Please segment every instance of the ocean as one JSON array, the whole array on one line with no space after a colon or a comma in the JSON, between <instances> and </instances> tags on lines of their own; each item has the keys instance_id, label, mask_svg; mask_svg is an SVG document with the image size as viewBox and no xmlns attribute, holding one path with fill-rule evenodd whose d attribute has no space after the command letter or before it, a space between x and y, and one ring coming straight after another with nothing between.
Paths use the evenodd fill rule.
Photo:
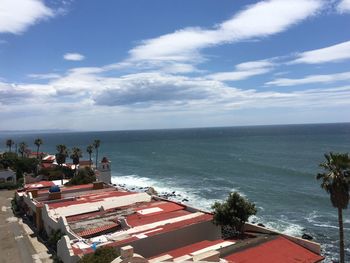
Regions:
<instances>
[{"instance_id":1,"label":"ocean","mask_svg":"<svg viewBox=\"0 0 350 263\"><path fill-rule=\"evenodd\" d=\"M239 127L130 131L82 132L41 133L0 132L0 150L5 151L5 139L11 138L18 142L26 142L31 149L35 150L33 143L36 137L42 138L44 142L41 149L46 152L55 153L56 144L64 144L70 147L79 146L85 153L84 158L89 158L84 149L95 139L101 139L100 157L107 156L112 162L113 183L124 184L130 188L153 186L159 193L175 191L179 199L187 199L187 204L209 211L215 201L224 200L231 191L237 191L256 204L258 211L257 215L250 219L290 235L300 236L304 233L310 234L318 242L322 244L323 253L329 262L336 258L338 253L338 231L337 210L332 207L329 197L320 187L320 183L314 178L320 170L319 163L324 161L324 152L350 152L350 124L328 124ZM344 224L347 259L350 260L350 208L344 211Z\"/></svg>"}]
</instances>

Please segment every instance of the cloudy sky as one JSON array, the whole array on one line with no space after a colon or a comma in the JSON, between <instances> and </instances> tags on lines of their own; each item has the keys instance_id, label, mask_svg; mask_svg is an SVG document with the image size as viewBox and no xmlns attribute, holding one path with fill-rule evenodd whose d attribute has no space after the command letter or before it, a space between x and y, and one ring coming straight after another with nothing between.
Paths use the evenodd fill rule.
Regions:
<instances>
[{"instance_id":1,"label":"cloudy sky","mask_svg":"<svg viewBox=\"0 0 350 263\"><path fill-rule=\"evenodd\" d=\"M271 0L267 1L207 0L147 0L95 0L85 1L63 0L0 0L0 130L57 129L90 130L107 130L222 126L273 124L350 122L350 0Z\"/></svg>"}]
</instances>

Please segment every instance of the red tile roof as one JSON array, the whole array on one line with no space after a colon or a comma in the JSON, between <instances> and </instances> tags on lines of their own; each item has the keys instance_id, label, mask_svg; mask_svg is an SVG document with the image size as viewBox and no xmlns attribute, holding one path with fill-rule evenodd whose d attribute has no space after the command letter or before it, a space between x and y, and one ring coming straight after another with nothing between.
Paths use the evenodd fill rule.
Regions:
<instances>
[{"instance_id":1,"label":"red tile roof","mask_svg":"<svg viewBox=\"0 0 350 263\"><path fill-rule=\"evenodd\" d=\"M41 181L37 182L28 184L25 184L24 188L27 189L33 189L48 188L55 185L52 181Z\"/></svg>"},{"instance_id":2,"label":"red tile roof","mask_svg":"<svg viewBox=\"0 0 350 263\"><path fill-rule=\"evenodd\" d=\"M220 239L212 241L206 240L186 246L169 251L166 252L156 256L151 257L150 259L152 258L156 258L166 254L168 254L172 256L174 258L180 257L194 252L211 246L218 244L225 241L226 240Z\"/></svg>"},{"instance_id":3,"label":"red tile roof","mask_svg":"<svg viewBox=\"0 0 350 263\"><path fill-rule=\"evenodd\" d=\"M192 213L184 210L177 210L179 211L174 211L166 213L163 213L152 216L140 216L137 214L133 214L127 217L126 220L129 225L133 227L149 224L165 220L182 216L189 214L191 214Z\"/></svg>"},{"instance_id":4,"label":"red tile roof","mask_svg":"<svg viewBox=\"0 0 350 263\"><path fill-rule=\"evenodd\" d=\"M152 230L158 229L156 231L148 230L146 235L149 237L164 233L173 231L182 228L186 227L190 225L197 224L202 222L211 221L213 217L211 214L204 214L197 217L189 219L184 220L179 222L171 223L164 225L160 227L156 227ZM114 243L109 243L108 246L118 246L130 243L131 242L139 239L135 236L120 241L112 242ZM141 231L137 233L134 233L134 235L140 234L145 231Z\"/></svg>"},{"instance_id":5,"label":"red tile roof","mask_svg":"<svg viewBox=\"0 0 350 263\"><path fill-rule=\"evenodd\" d=\"M312 252L281 236L276 238L276 239L266 242L254 247L246 249L240 252L234 253L224 258L233 263L295 263L312 263L321 262L324 258L317 254Z\"/></svg>"},{"instance_id":6,"label":"red tile roof","mask_svg":"<svg viewBox=\"0 0 350 263\"><path fill-rule=\"evenodd\" d=\"M55 167L58 166L52 163L42 163L41 166L46 169Z\"/></svg>"},{"instance_id":7,"label":"red tile roof","mask_svg":"<svg viewBox=\"0 0 350 263\"><path fill-rule=\"evenodd\" d=\"M109 230L111 230L117 227L120 224L114 223L111 224L106 225L99 227L85 230L78 233L76 233L80 236L85 238L93 236L97 234L103 233Z\"/></svg>"}]
</instances>

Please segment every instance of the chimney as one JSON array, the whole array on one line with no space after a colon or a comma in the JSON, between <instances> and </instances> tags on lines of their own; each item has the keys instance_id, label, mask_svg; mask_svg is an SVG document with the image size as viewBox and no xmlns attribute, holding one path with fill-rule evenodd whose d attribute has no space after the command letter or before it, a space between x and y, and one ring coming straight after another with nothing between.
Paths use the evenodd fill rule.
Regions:
<instances>
[{"instance_id":1,"label":"chimney","mask_svg":"<svg viewBox=\"0 0 350 263\"><path fill-rule=\"evenodd\" d=\"M93 189L95 190L99 189L103 189L104 187L104 183L102 182L93 182Z\"/></svg>"},{"instance_id":2,"label":"chimney","mask_svg":"<svg viewBox=\"0 0 350 263\"><path fill-rule=\"evenodd\" d=\"M50 192L49 195L49 200L52 200L61 199L61 192Z\"/></svg>"}]
</instances>

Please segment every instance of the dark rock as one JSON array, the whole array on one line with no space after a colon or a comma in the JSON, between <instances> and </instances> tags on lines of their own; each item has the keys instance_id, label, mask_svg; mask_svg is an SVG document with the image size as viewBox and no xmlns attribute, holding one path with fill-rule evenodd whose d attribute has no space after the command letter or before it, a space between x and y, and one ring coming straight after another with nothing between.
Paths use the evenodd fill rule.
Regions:
<instances>
[{"instance_id":1,"label":"dark rock","mask_svg":"<svg viewBox=\"0 0 350 263\"><path fill-rule=\"evenodd\" d=\"M146 191L146 193L152 196L153 195L158 195L157 191L152 187L149 187Z\"/></svg>"},{"instance_id":2,"label":"dark rock","mask_svg":"<svg viewBox=\"0 0 350 263\"><path fill-rule=\"evenodd\" d=\"M135 188L131 188L131 190L135 190Z\"/></svg>"},{"instance_id":3,"label":"dark rock","mask_svg":"<svg viewBox=\"0 0 350 263\"><path fill-rule=\"evenodd\" d=\"M264 227L265 227L265 225L261 223L258 223L257 226Z\"/></svg>"},{"instance_id":4,"label":"dark rock","mask_svg":"<svg viewBox=\"0 0 350 263\"><path fill-rule=\"evenodd\" d=\"M309 240L313 240L313 237L311 235L307 234L303 234L302 237L304 239Z\"/></svg>"},{"instance_id":5,"label":"dark rock","mask_svg":"<svg viewBox=\"0 0 350 263\"><path fill-rule=\"evenodd\" d=\"M188 202L189 200L185 198L181 201L184 202Z\"/></svg>"},{"instance_id":6,"label":"dark rock","mask_svg":"<svg viewBox=\"0 0 350 263\"><path fill-rule=\"evenodd\" d=\"M172 194L175 194L176 191L173 191Z\"/></svg>"}]
</instances>

